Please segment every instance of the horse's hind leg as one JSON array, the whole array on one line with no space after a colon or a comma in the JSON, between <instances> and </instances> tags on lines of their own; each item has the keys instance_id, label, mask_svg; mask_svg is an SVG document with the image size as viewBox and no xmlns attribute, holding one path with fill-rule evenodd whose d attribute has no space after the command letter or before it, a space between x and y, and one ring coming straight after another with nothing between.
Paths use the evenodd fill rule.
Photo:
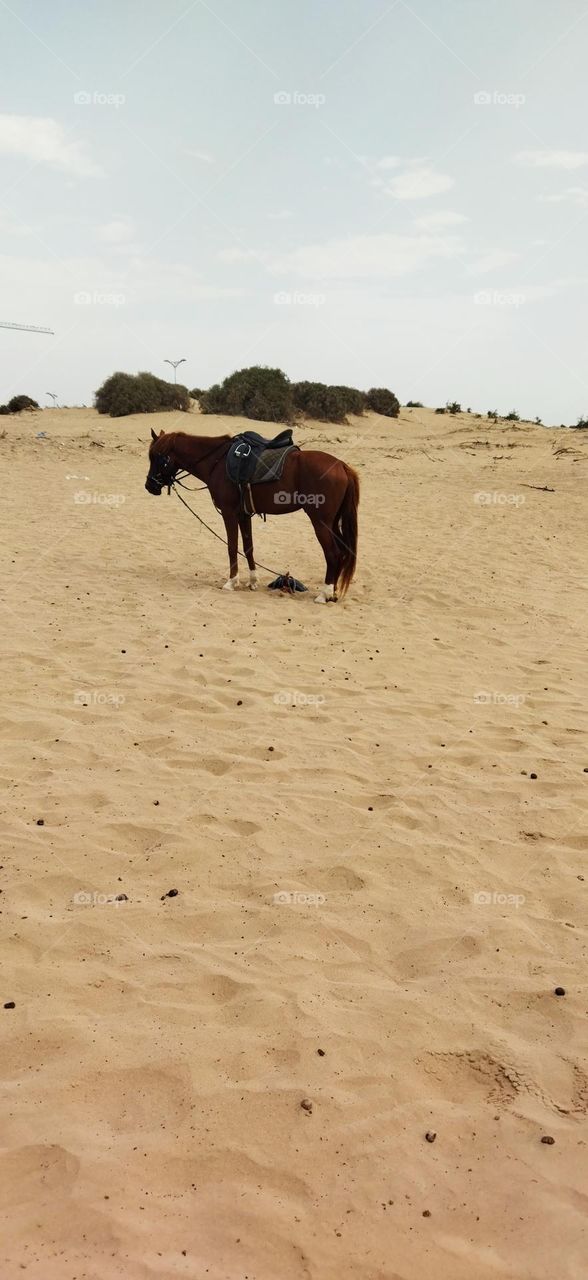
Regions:
<instances>
[{"instance_id":1,"label":"horse's hind leg","mask_svg":"<svg viewBox=\"0 0 588 1280\"><path fill-rule=\"evenodd\" d=\"M322 548L325 557L326 565L325 583L319 594L315 598L315 602L325 604L335 599L335 590L340 568L340 553L336 538L332 529L318 514L314 515L308 512L317 538Z\"/></svg>"},{"instance_id":2,"label":"horse's hind leg","mask_svg":"<svg viewBox=\"0 0 588 1280\"><path fill-rule=\"evenodd\" d=\"M256 567L253 551L252 522L251 517L246 515L239 516L239 524L244 552L247 559L250 572L249 584L250 590L257 590L258 586Z\"/></svg>"}]
</instances>

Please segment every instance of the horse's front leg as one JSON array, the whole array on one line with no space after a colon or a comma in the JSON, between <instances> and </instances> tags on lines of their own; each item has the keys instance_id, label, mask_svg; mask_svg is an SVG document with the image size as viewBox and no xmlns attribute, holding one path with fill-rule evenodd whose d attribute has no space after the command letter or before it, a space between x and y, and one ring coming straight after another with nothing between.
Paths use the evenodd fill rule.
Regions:
<instances>
[{"instance_id":1,"label":"horse's front leg","mask_svg":"<svg viewBox=\"0 0 588 1280\"><path fill-rule=\"evenodd\" d=\"M227 537L227 543L229 559L229 579L224 585L224 590L235 590L239 588L238 565L238 529L239 525L237 513L234 511L222 511Z\"/></svg>"},{"instance_id":2,"label":"horse's front leg","mask_svg":"<svg viewBox=\"0 0 588 1280\"><path fill-rule=\"evenodd\" d=\"M247 560L250 572L249 585L250 590L258 590L258 584L256 566L253 550L252 521L250 516L244 515L239 517L239 526L243 545L243 549Z\"/></svg>"}]
</instances>

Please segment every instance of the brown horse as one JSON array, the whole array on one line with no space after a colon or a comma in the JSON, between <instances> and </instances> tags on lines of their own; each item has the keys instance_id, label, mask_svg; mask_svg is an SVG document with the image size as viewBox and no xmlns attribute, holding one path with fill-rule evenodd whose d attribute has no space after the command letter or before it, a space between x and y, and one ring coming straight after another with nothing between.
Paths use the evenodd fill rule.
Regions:
<instances>
[{"instance_id":1,"label":"brown horse","mask_svg":"<svg viewBox=\"0 0 588 1280\"><path fill-rule=\"evenodd\" d=\"M316 599L317 603L325 603L345 594L355 571L357 547L357 510L359 498L359 479L352 467L325 452L294 450L286 456L281 479L250 485L255 512L261 515L277 515L303 509L309 517L325 557L326 567L325 584ZM238 589L238 533L240 529L245 554L250 572L249 588L257 589L256 565L254 560L251 516L243 513L239 489L226 475L226 458L232 436L204 437L177 432L155 434L152 429L152 442L149 449L150 465L145 487L153 495L160 495L163 488L173 484L179 471L185 471L198 478L208 487L214 504L221 513L226 530L230 572L224 590Z\"/></svg>"}]
</instances>

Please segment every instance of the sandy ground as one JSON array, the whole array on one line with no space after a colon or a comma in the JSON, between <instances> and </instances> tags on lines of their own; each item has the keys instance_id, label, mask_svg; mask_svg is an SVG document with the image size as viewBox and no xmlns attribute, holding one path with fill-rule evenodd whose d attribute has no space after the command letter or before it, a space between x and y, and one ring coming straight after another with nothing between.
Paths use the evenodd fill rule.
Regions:
<instances>
[{"instance_id":1,"label":"sandy ground","mask_svg":"<svg viewBox=\"0 0 588 1280\"><path fill-rule=\"evenodd\" d=\"M355 464L362 476L360 570L345 603L320 608L311 598L219 591L226 574L225 550L171 498L152 499L144 490L148 427L170 427L170 416L105 421L88 409L2 418L3 694L0 1032L3 1087L1 1280L145 1280L182 1277L198 1280L576 1280L586 1275L587 1135L586 1007L588 742L585 735L586 591L586 491L588 434L404 410L398 423L370 416L341 428L308 423L297 436ZM316 586L323 577L322 556L303 513L254 527L259 558ZM222 527L206 492L192 499L214 528Z\"/></svg>"}]
</instances>

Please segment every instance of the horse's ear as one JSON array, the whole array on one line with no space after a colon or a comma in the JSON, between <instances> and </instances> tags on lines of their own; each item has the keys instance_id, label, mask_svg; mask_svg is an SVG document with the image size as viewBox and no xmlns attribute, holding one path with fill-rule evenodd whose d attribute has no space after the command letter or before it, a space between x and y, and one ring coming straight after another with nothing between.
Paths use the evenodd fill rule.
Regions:
<instances>
[{"instance_id":1,"label":"horse's ear","mask_svg":"<svg viewBox=\"0 0 588 1280\"><path fill-rule=\"evenodd\" d=\"M163 429L161 429L159 435L160 437L164 435L164 433Z\"/></svg>"},{"instance_id":2,"label":"horse's ear","mask_svg":"<svg viewBox=\"0 0 588 1280\"><path fill-rule=\"evenodd\" d=\"M155 431L151 427L151 434L152 440L156 440L157 438Z\"/></svg>"}]
</instances>

